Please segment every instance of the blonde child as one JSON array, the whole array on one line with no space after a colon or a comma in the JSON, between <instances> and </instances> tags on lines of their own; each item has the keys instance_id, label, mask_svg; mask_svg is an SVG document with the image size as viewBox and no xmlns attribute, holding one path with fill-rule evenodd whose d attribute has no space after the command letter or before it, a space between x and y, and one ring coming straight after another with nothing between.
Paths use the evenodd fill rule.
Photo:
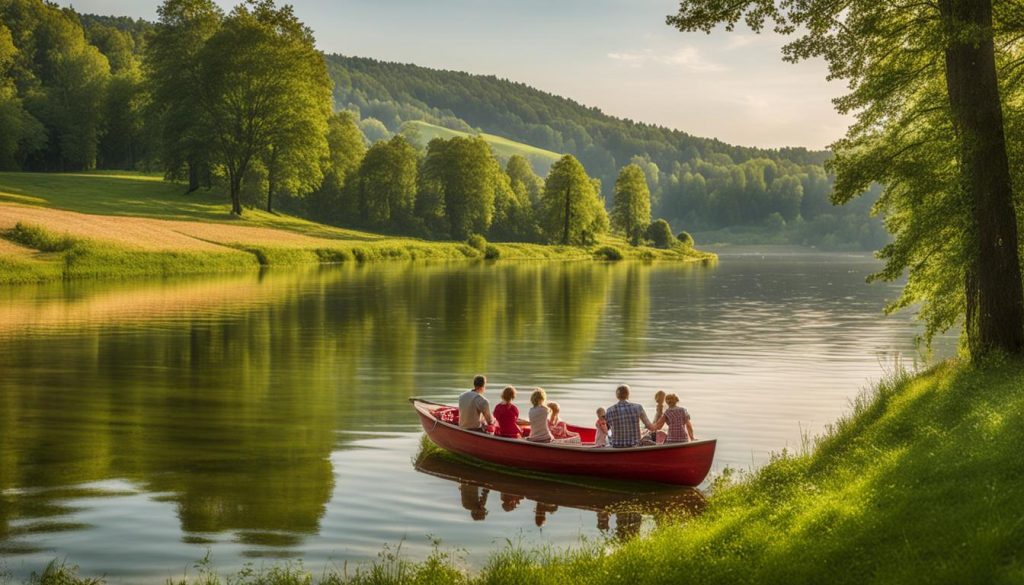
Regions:
<instances>
[{"instance_id":1,"label":"blonde child","mask_svg":"<svg viewBox=\"0 0 1024 585\"><path fill-rule=\"evenodd\" d=\"M526 440L537 442L546 443L553 441L547 423L549 413L549 409L545 406L546 394L542 388L535 388L532 393L530 398L532 406L528 413L528 418L530 422L530 433Z\"/></svg>"},{"instance_id":2,"label":"blonde child","mask_svg":"<svg viewBox=\"0 0 1024 585\"><path fill-rule=\"evenodd\" d=\"M655 423L655 428L659 429L668 424L668 435L666 441L668 443L688 442L694 440L694 433L690 415L686 409L678 405L679 397L674 394L668 394L665 399L668 405L663 415L659 417Z\"/></svg>"},{"instance_id":3,"label":"blonde child","mask_svg":"<svg viewBox=\"0 0 1024 585\"><path fill-rule=\"evenodd\" d=\"M594 446L597 447L603 447L607 445L608 427L605 408L601 407L596 410L597 419L595 423L596 430Z\"/></svg>"},{"instance_id":4,"label":"blonde child","mask_svg":"<svg viewBox=\"0 0 1024 585\"><path fill-rule=\"evenodd\" d=\"M551 435L555 440L570 441L579 437L578 433L573 432L568 430L566 423L560 420L560 406L555 402L549 402L548 407L550 411L550 416L548 422L548 428Z\"/></svg>"}]
</instances>

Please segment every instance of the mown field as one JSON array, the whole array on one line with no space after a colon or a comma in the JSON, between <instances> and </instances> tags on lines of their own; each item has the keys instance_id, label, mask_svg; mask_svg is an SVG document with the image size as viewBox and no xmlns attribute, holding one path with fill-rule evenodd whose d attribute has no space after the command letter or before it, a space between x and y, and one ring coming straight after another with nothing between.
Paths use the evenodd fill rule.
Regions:
<instances>
[{"instance_id":1,"label":"mown field","mask_svg":"<svg viewBox=\"0 0 1024 585\"><path fill-rule=\"evenodd\" d=\"M510 243L471 245L460 242L435 242L328 226L288 215L248 209L241 218L230 215L228 200L219 193L203 191L186 195L182 186L147 174L68 174L0 173L0 283L28 283L64 278L141 276L253 270L261 266L380 260L553 259L569 260L614 259L621 257L691 261L713 260L714 256L683 246L670 250L631 248L621 238L609 237L592 248Z\"/></svg>"}]
</instances>

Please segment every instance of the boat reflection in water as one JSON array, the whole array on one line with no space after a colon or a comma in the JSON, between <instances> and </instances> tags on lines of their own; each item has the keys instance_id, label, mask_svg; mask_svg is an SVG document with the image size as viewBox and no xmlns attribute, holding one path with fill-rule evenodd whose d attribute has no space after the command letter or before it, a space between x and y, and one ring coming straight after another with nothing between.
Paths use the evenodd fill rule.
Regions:
<instances>
[{"instance_id":1,"label":"boat reflection in water","mask_svg":"<svg viewBox=\"0 0 1024 585\"><path fill-rule=\"evenodd\" d=\"M483 521L490 511L487 506L500 505L501 511L510 512L524 505L533 505L535 513L535 524L539 527L544 526L548 516L562 507L597 512L597 529L609 533L613 516L615 521L615 537L625 539L639 535L644 516L652 517L656 523L675 518L697 515L705 508L705 498L697 489L653 484L630 484L605 482L574 477L566 480L520 475L477 466L443 453L427 453L420 456L414 465L417 471L457 483L462 506L474 521Z\"/></svg>"}]
</instances>

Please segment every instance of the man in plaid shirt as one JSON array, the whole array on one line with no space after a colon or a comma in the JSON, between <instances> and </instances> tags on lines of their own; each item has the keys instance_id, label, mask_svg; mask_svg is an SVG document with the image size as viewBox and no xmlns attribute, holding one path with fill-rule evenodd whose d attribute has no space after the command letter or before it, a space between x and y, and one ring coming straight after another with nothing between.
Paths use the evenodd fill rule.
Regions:
<instances>
[{"instance_id":1,"label":"man in plaid shirt","mask_svg":"<svg viewBox=\"0 0 1024 585\"><path fill-rule=\"evenodd\" d=\"M621 385L616 390L616 397L620 400L606 410L606 418L610 432L609 442L610 446L619 448L640 446L641 442L640 422L642 421L646 428L652 432L656 429L647 416L641 404L628 402L631 388L627 385Z\"/></svg>"}]
</instances>

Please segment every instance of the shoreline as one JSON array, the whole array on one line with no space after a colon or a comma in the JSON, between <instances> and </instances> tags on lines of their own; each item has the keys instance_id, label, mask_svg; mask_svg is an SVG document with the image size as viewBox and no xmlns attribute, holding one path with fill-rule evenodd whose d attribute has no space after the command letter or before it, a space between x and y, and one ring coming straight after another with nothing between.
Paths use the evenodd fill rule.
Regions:
<instances>
[{"instance_id":1,"label":"shoreline","mask_svg":"<svg viewBox=\"0 0 1024 585\"><path fill-rule=\"evenodd\" d=\"M710 264L717 261L717 255L688 247L662 249L601 244L589 247L581 247L518 243L488 243L482 250L460 242L437 242L385 236L375 240L337 241L311 247L299 245L262 245L251 243L208 242L214 249L149 249L54 232L41 225L20 222L12 228L0 230L0 286L88 279L123 279L188 275L246 273L272 267L295 267L317 265L333 265L354 262L360 264L390 261L596 261L600 262L629 260Z\"/></svg>"}]
</instances>

